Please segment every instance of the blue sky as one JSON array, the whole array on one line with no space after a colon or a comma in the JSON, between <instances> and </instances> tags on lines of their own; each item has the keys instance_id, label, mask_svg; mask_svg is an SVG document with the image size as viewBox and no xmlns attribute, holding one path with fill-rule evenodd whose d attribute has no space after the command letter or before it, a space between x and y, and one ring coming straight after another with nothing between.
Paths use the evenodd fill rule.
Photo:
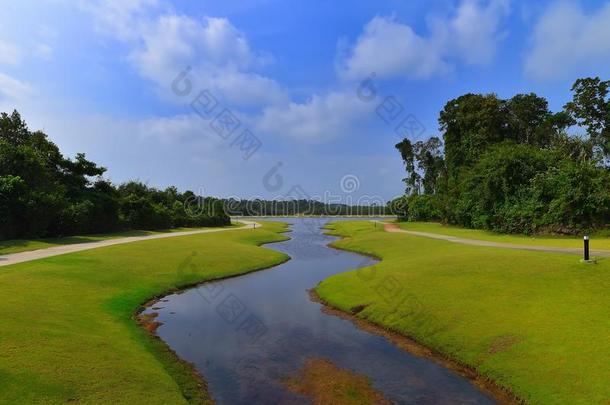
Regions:
<instances>
[{"instance_id":1,"label":"blue sky","mask_svg":"<svg viewBox=\"0 0 610 405\"><path fill-rule=\"evenodd\" d=\"M403 193L401 161L393 146L400 138L395 129L404 121L404 132L414 139L438 135L437 113L448 100L467 92L494 92L503 97L532 91L548 98L552 109L557 110L570 98L570 86L576 78L589 75L610 77L610 2L483 0L396 1L324 1L226 0L222 1L104 0L82 1L55 0L3 2L0 18L0 112L17 108L33 129L42 129L69 155L84 151L89 158L109 168L107 175L115 183L136 178L158 188L173 184L209 195L266 198L302 195L347 203L363 197L386 200ZM211 112L200 115L190 105L201 93L216 106ZM226 122L227 110L240 124L223 127L212 123ZM190 87L176 77L188 66ZM366 78L374 87L374 93L363 93ZM175 88L191 90L180 94L171 89Z\"/></svg>"}]
</instances>

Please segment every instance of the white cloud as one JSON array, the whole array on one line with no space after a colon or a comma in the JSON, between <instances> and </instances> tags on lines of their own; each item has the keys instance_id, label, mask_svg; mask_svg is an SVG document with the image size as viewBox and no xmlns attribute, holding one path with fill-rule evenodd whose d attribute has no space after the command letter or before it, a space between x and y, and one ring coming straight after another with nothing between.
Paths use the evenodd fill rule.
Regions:
<instances>
[{"instance_id":1,"label":"white cloud","mask_svg":"<svg viewBox=\"0 0 610 405\"><path fill-rule=\"evenodd\" d=\"M24 98L32 93L32 87L28 83L24 82L2 73L0 73L0 99L19 100Z\"/></svg>"},{"instance_id":2,"label":"white cloud","mask_svg":"<svg viewBox=\"0 0 610 405\"><path fill-rule=\"evenodd\" d=\"M498 41L504 35L500 29L501 22L508 12L508 0L491 0L484 5L479 0L463 0L450 18L437 18L430 20L428 36L419 35L408 25L399 22L393 17L385 17L377 16L367 23L353 47L339 61L339 74L346 79L361 79L374 72L380 77L396 77L405 76L419 79L449 72L457 60L474 65L483 65L489 63L494 55Z\"/></svg>"},{"instance_id":3,"label":"white cloud","mask_svg":"<svg viewBox=\"0 0 610 405\"><path fill-rule=\"evenodd\" d=\"M200 144L204 143L211 148L219 145L223 143L223 139L212 131L209 125L209 122L194 114L184 114L166 117L152 117L135 123L136 129L135 131L141 139L156 139L164 143L173 143L176 141L196 141Z\"/></svg>"},{"instance_id":4,"label":"white cloud","mask_svg":"<svg viewBox=\"0 0 610 405\"><path fill-rule=\"evenodd\" d=\"M132 59L145 75L151 78L176 74L175 65L183 67L189 64L204 65L233 70L248 67L256 57L252 52L244 36L225 19L217 18L206 18L202 24L187 16L173 15L163 15L141 32L143 46L133 52Z\"/></svg>"},{"instance_id":5,"label":"white cloud","mask_svg":"<svg viewBox=\"0 0 610 405\"><path fill-rule=\"evenodd\" d=\"M215 75L209 76L207 80L202 80L204 87L209 88L216 89L230 101L240 104L263 105L270 105L280 104L288 101L288 97L286 93L279 83L272 79L255 73L247 73L227 71L221 71ZM202 73L209 74L212 72Z\"/></svg>"},{"instance_id":6,"label":"white cloud","mask_svg":"<svg viewBox=\"0 0 610 405\"><path fill-rule=\"evenodd\" d=\"M577 3L565 2L557 2L549 7L542 15L534 27L532 41L532 46L526 57L525 64L525 70L528 75L541 79L557 79L571 76L577 73L584 74L594 73L596 69L602 68L606 69L610 61L610 3L606 3L594 13L588 15Z\"/></svg>"},{"instance_id":7,"label":"white cloud","mask_svg":"<svg viewBox=\"0 0 610 405\"><path fill-rule=\"evenodd\" d=\"M22 59L23 53L19 48L12 44L4 41L0 40L0 63L10 65L18 65Z\"/></svg>"},{"instance_id":8,"label":"white cloud","mask_svg":"<svg viewBox=\"0 0 610 405\"><path fill-rule=\"evenodd\" d=\"M95 20L96 28L108 35L116 36L123 40L138 40L138 32L141 28L141 23L149 12L159 6L158 0L98 0L94 1L88 0L80 0L78 3L79 7L94 16Z\"/></svg>"},{"instance_id":9,"label":"white cloud","mask_svg":"<svg viewBox=\"0 0 610 405\"><path fill-rule=\"evenodd\" d=\"M224 18L206 18L201 22L186 16L172 15L163 15L142 30L141 37L142 45L132 52L131 61L141 74L159 85L167 88L176 75L187 66L191 67L198 86L215 90L232 103L257 104L277 103L285 100L286 96L278 83L271 79L250 71L267 63L269 58L265 55L254 52L250 47L245 35Z\"/></svg>"},{"instance_id":10,"label":"white cloud","mask_svg":"<svg viewBox=\"0 0 610 405\"><path fill-rule=\"evenodd\" d=\"M8 42L4 42L0 40L0 64L16 66L20 65L28 58L34 57L49 60L53 53L53 47L46 43L39 43L31 45L22 45L22 47L18 47Z\"/></svg>"},{"instance_id":11,"label":"white cloud","mask_svg":"<svg viewBox=\"0 0 610 405\"><path fill-rule=\"evenodd\" d=\"M176 13L167 7L162 7L157 0L103 0L92 4L85 2L81 4L82 8L94 16L99 30L129 44L132 48L128 59L141 76L156 84L158 88L167 91L174 78L186 67L191 67L191 74L197 81L196 85L201 88L208 88L227 101L239 104L267 105L287 101L287 95L276 81L256 72L272 60L268 55L255 51L251 48L246 36L225 18L206 17L198 19Z\"/></svg>"},{"instance_id":12,"label":"white cloud","mask_svg":"<svg viewBox=\"0 0 610 405\"><path fill-rule=\"evenodd\" d=\"M343 67L341 72L347 79L357 79L366 77L373 72L382 77L400 76L406 74L413 77L427 77L433 74L448 71L448 66L443 60L436 46L431 39L427 39L419 36L409 26L399 23L392 18L380 17L375 17L365 26L362 34L358 39Z\"/></svg>"},{"instance_id":13,"label":"white cloud","mask_svg":"<svg viewBox=\"0 0 610 405\"><path fill-rule=\"evenodd\" d=\"M436 29L442 32L446 27L444 41L450 54L453 50L454 56L469 64L482 65L489 63L494 56L498 40L505 36L505 32L500 28L502 20L509 13L509 0L493 0L483 7L478 0L465 0L459 6L454 17L447 21L437 22Z\"/></svg>"},{"instance_id":14,"label":"white cloud","mask_svg":"<svg viewBox=\"0 0 610 405\"><path fill-rule=\"evenodd\" d=\"M324 95L314 95L304 103L291 102L283 106L273 106L265 109L257 124L259 130L281 136L286 136L309 142L319 142L338 137L345 134L351 127L369 111L370 107L358 99L355 94L340 92L332 92Z\"/></svg>"}]
</instances>

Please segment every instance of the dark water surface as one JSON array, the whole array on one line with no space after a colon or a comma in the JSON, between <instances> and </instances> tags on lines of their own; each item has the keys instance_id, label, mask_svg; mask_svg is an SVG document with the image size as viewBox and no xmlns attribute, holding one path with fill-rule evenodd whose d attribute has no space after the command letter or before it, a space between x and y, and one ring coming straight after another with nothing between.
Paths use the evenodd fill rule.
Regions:
<instances>
[{"instance_id":1,"label":"dark water surface","mask_svg":"<svg viewBox=\"0 0 610 405\"><path fill-rule=\"evenodd\" d=\"M287 253L291 260L274 268L192 288L181 294L169 295L154 308L163 324L156 332L182 358L194 364L207 382L212 397L220 404L252 404L309 403L307 398L285 391L281 380L295 374L308 357L326 358L342 368L368 376L375 388L397 403L412 404L486 404L495 402L464 378L427 359L414 356L400 349L384 338L359 329L349 321L322 312L320 304L311 301L306 291L328 276L375 263L373 259L326 247L335 238L325 235L320 228L327 219L281 219L291 223L291 240L265 246Z\"/></svg>"}]
</instances>

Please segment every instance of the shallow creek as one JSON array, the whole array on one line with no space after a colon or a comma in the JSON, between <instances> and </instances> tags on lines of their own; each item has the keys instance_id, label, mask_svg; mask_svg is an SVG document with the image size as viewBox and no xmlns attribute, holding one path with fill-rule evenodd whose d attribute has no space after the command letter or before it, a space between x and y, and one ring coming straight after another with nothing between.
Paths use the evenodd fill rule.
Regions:
<instances>
[{"instance_id":1,"label":"shallow creek","mask_svg":"<svg viewBox=\"0 0 610 405\"><path fill-rule=\"evenodd\" d=\"M169 295L145 312L158 312L157 320L163 323L156 332L181 358L193 363L206 381L212 397L220 404L247 404L308 403L308 399L287 390L283 381L297 372L309 358L325 358L339 367L369 377L374 388L396 403L415 404L489 404L495 401L464 377L428 359L412 355L399 348L385 338L360 329L350 321L323 312L320 304L311 300L307 291L329 276L376 263L371 258L327 247L335 238L324 234L321 228L328 219L281 219L291 224L290 240L265 246L288 254L292 258L288 262L269 269L192 288L181 293Z\"/></svg>"}]
</instances>

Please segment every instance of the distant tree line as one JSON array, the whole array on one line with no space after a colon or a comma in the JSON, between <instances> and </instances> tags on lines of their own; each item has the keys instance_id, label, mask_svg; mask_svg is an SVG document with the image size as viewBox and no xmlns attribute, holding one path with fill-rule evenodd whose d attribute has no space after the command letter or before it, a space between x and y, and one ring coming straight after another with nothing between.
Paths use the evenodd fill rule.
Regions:
<instances>
[{"instance_id":1,"label":"distant tree line","mask_svg":"<svg viewBox=\"0 0 610 405\"><path fill-rule=\"evenodd\" d=\"M535 94L519 94L509 99L500 99L494 94L466 94L448 102L440 113L439 120L442 136L416 142L405 139L396 146L402 157L406 171L406 195L393 203L404 207L402 218L410 220L437 220L466 227L486 229L502 232L531 234L539 232L574 233L602 228L610 222L610 102L608 95L610 81L603 81L598 78L584 78L576 81L572 87L573 99L565 105L562 111L554 113L549 110L547 100ZM578 129L583 134L570 136L567 130Z\"/></svg>"},{"instance_id":2,"label":"distant tree line","mask_svg":"<svg viewBox=\"0 0 610 405\"><path fill-rule=\"evenodd\" d=\"M0 113L0 239L60 236L88 233L96 233L132 229L159 229L175 227L208 226L219 226L229 224L231 219L224 213L221 201L210 197L204 198L189 191L181 193L174 187L158 190L135 180L116 186L102 177L106 169L86 159L85 154L77 154L75 159L65 158L54 143L41 131L30 131L17 111L11 114Z\"/></svg>"},{"instance_id":3,"label":"distant tree line","mask_svg":"<svg viewBox=\"0 0 610 405\"><path fill-rule=\"evenodd\" d=\"M223 201L225 212L230 215L241 216L276 216L311 215L315 216L326 215L369 216L391 214L391 210L385 205L355 205L324 203L320 201L304 199L272 200L253 199L249 200L243 199L224 199Z\"/></svg>"}]
</instances>

